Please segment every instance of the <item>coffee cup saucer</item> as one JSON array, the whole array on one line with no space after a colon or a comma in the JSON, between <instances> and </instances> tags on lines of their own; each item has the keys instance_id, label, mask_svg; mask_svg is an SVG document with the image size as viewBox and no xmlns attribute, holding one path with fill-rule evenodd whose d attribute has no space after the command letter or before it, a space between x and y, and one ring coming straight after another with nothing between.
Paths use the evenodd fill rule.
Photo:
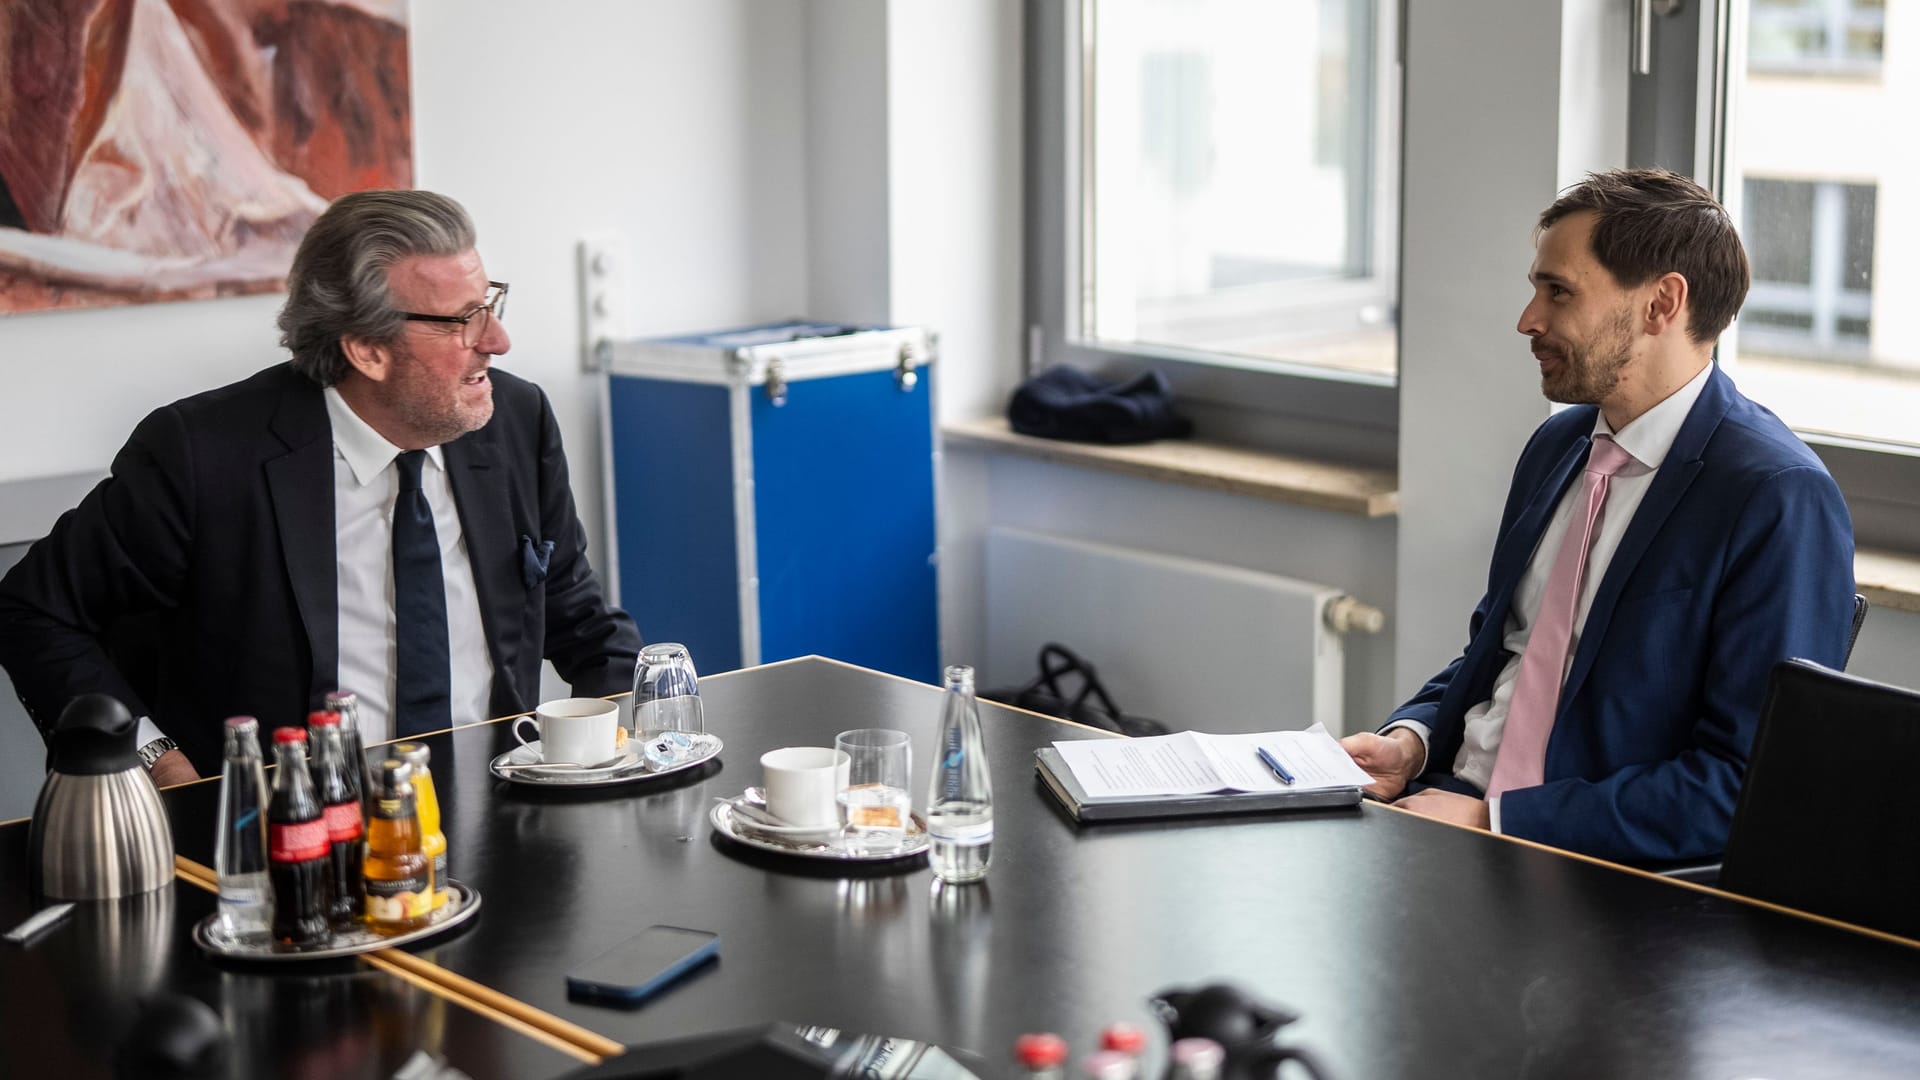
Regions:
<instances>
[{"instance_id":1,"label":"coffee cup saucer","mask_svg":"<svg viewBox=\"0 0 1920 1080\"><path fill-rule=\"evenodd\" d=\"M818 825L803 825L788 822L776 816L768 809L758 788L750 787L746 791L728 798L717 799L731 809L733 818L741 829L790 839L823 841L840 836L843 828L837 823Z\"/></svg>"},{"instance_id":2,"label":"coffee cup saucer","mask_svg":"<svg viewBox=\"0 0 1920 1080\"><path fill-rule=\"evenodd\" d=\"M489 772L498 779L533 787L595 788L648 782L698 768L719 755L723 748L722 740L710 732L697 737L693 756L662 769L649 770L640 741L629 738L620 749L620 757L610 764L600 764L593 767L564 766L542 767L541 744L537 739L500 754L489 763Z\"/></svg>"},{"instance_id":3,"label":"coffee cup saucer","mask_svg":"<svg viewBox=\"0 0 1920 1080\"><path fill-rule=\"evenodd\" d=\"M506 754L502 762L524 772L556 775L565 774L578 777L598 777L617 772L643 762L643 757L638 743L630 738L610 760L592 765L559 762L545 763L540 740L535 740L517 747Z\"/></svg>"}]
</instances>

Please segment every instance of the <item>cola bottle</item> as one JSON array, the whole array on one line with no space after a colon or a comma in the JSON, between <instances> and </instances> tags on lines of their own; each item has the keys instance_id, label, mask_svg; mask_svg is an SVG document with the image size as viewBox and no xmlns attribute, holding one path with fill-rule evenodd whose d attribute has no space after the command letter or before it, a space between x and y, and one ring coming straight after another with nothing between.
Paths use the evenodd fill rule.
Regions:
<instances>
[{"instance_id":1,"label":"cola bottle","mask_svg":"<svg viewBox=\"0 0 1920 1080\"><path fill-rule=\"evenodd\" d=\"M348 775L343 756L339 713L319 710L308 717L314 745L312 774L327 830L331 892L328 909L329 919L337 930L357 928L364 910L363 867L366 853L365 832L360 797Z\"/></svg>"},{"instance_id":2,"label":"cola bottle","mask_svg":"<svg viewBox=\"0 0 1920 1080\"><path fill-rule=\"evenodd\" d=\"M297 727L282 727L273 735L276 764L273 791L269 806L269 875L274 893L273 938L287 945L302 946L322 945L331 938L328 911L330 896L329 847L322 806L315 792L306 762L307 732Z\"/></svg>"},{"instance_id":3,"label":"cola bottle","mask_svg":"<svg viewBox=\"0 0 1920 1080\"><path fill-rule=\"evenodd\" d=\"M373 797L362 735L359 729L357 695L349 691L334 691L325 696L325 709L339 714L342 754L348 779L361 803L363 820L371 818Z\"/></svg>"}]
</instances>

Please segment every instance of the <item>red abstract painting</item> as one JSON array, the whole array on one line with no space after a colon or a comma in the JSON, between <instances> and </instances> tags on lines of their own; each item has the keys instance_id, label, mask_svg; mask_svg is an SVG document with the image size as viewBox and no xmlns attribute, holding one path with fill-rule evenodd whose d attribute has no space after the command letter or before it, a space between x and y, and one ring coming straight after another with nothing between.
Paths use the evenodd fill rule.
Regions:
<instances>
[{"instance_id":1,"label":"red abstract painting","mask_svg":"<svg viewBox=\"0 0 1920 1080\"><path fill-rule=\"evenodd\" d=\"M304 230L333 197L357 189L412 186L412 146L405 0L7 0L0 4L0 314L278 291Z\"/></svg>"}]
</instances>

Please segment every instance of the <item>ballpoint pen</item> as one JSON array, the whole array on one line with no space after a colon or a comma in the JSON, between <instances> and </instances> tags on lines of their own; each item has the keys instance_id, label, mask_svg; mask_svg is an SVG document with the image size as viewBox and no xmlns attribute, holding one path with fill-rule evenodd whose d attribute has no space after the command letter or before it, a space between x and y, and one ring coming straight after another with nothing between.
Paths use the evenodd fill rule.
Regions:
<instances>
[{"instance_id":1,"label":"ballpoint pen","mask_svg":"<svg viewBox=\"0 0 1920 1080\"><path fill-rule=\"evenodd\" d=\"M1295 777L1280 761L1275 755L1263 747L1256 747L1257 754L1283 784L1291 786L1295 783Z\"/></svg>"}]
</instances>

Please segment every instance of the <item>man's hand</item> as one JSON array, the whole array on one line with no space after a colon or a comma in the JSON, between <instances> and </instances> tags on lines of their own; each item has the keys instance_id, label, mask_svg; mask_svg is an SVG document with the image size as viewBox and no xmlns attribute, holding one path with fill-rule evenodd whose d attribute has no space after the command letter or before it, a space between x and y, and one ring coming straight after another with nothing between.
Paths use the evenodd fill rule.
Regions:
<instances>
[{"instance_id":1,"label":"man's hand","mask_svg":"<svg viewBox=\"0 0 1920 1080\"><path fill-rule=\"evenodd\" d=\"M157 787L165 787L194 781L201 778L187 757L178 749L168 751L155 759L150 769L150 776Z\"/></svg>"},{"instance_id":2,"label":"man's hand","mask_svg":"<svg viewBox=\"0 0 1920 1080\"><path fill-rule=\"evenodd\" d=\"M1394 729L1386 734L1360 733L1343 738L1340 743L1357 765L1376 780L1363 790L1390 801L1400 795L1415 776L1424 762L1425 752L1418 735L1405 727Z\"/></svg>"},{"instance_id":3,"label":"man's hand","mask_svg":"<svg viewBox=\"0 0 1920 1080\"><path fill-rule=\"evenodd\" d=\"M1396 801L1393 805L1436 819L1486 830L1490 828L1490 809L1485 800L1462 794L1431 788Z\"/></svg>"}]
</instances>

